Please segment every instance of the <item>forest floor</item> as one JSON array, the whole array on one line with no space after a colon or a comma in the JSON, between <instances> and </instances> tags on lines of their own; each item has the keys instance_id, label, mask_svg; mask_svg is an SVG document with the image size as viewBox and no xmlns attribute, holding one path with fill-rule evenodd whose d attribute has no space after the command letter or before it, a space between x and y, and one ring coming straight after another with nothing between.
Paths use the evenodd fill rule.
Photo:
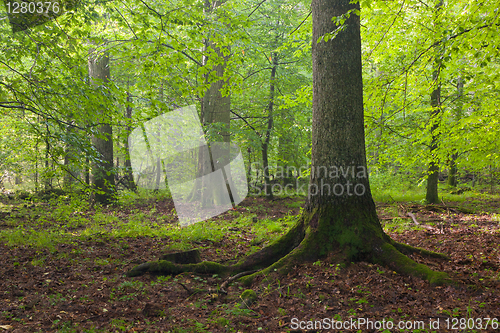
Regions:
<instances>
[{"instance_id":1,"label":"forest floor","mask_svg":"<svg viewBox=\"0 0 500 333\"><path fill-rule=\"evenodd\" d=\"M322 331L315 321L321 321L323 330L330 324L344 332L354 331L371 332L387 330L397 332L500 331L500 229L498 201L482 202L481 211L465 213L457 207L464 203L449 202L436 208L412 203L378 203L379 215L387 233L397 241L450 255L451 260L429 259L414 255L412 259L447 273L460 283L459 287L434 287L422 280L400 275L384 267L361 262L344 266L332 264L328 259L304 264L277 280L261 278L250 287L258 295L255 303L244 306L240 296L246 288L235 281L226 288L227 294L217 292L224 279L216 275L200 276L193 275L124 277L124 273L137 264L158 259L159 255L179 249L199 248L203 260L223 262L241 257L249 251L257 250L285 232L294 221L293 215L297 215L304 198L287 198L269 202L262 198L249 197L235 209L217 217L212 223L204 222L180 230L172 213L173 203L168 199L152 199L98 210L87 206L82 210L49 204L25 205L8 201L0 205L0 332L306 332ZM406 213L411 211L420 225L416 225Z\"/></svg>"}]
</instances>

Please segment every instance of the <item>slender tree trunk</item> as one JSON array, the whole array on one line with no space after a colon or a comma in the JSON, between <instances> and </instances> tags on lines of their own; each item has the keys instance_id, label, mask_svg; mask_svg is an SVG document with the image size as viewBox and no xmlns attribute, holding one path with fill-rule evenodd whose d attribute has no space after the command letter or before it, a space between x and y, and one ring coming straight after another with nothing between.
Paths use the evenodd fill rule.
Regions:
<instances>
[{"instance_id":1,"label":"slender tree trunk","mask_svg":"<svg viewBox=\"0 0 500 333\"><path fill-rule=\"evenodd\" d=\"M430 116L431 128L430 157L431 160L428 167L426 201L429 203L435 204L439 203L438 190L438 176L439 170L437 154L439 135L438 137L439 121L441 113L441 95L440 72L440 62L438 61L436 67L433 72L433 83L434 89L431 94L431 106L432 108ZM435 9L436 17L443 5L442 0L440 0L436 5ZM441 53L439 45L436 49L436 60L439 59Z\"/></svg>"},{"instance_id":2,"label":"slender tree trunk","mask_svg":"<svg viewBox=\"0 0 500 333\"><path fill-rule=\"evenodd\" d=\"M115 192L115 181L113 167L113 135L111 123L111 116L101 110L98 117L99 121L99 125L97 129L98 135L93 135L92 142L98 153L98 157L99 161L92 162L92 181L95 191L95 198L97 202L104 204L108 204L113 201ZM101 83L105 85L110 79L109 56L105 55L98 57L91 53L89 60L89 75L92 83L97 84L94 79L99 79ZM105 106L100 107L105 108Z\"/></svg>"},{"instance_id":3,"label":"slender tree trunk","mask_svg":"<svg viewBox=\"0 0 500 333\"><path fill-rule=\"evenodd\" d=\"M35 192L37 193L39 190L39 149L39 141L40 140L36 139L35 149L36 153L35 162ZM38 122L39 120L39 115L38 117Z\"/></svg>"},{"instance_id":4,"label":"slender tree trunk","mask_svg":"<svg viewBox=\"0 0 500 333\"><path fill-rule=\"evenodd\" d=\"M294 142L290 135L288 134L279 137L278 158L278 171L276 177L281 179L281 184L284 189L287 186L294 185L294 177L297 176L293 174L294 168L292 167L296 164L294 161L295 154L293 154L293 150L295 150Z\"/></svg>"},{"instance_id":5,"label":"slender tree trunk","mask_svg":"<svg viewBox=\"0 0 500 333\"><path fill-rule=\"evenodd\" d=\"M86 185L90 186L90 160L87 156L86 158L85 165L85 181Z\"/></svg>"},{"instance_id":6,"label":"slender tree trunk","mask_svg":"<svg viewBox=\"0 0 500 333\"><path fill-rule=\"evenodd\" d=\"M80 171L76 165L75 152L75 147L71 144L71 140L67 140L70 142L66 144L65 151L64 159L65 173L63 179L63 186L66 190L70 190L75 183L76 179L78 179L80 175ZM73 135L74 130L71 126L67 126L68 135ZM73 118L73 114L70 114L69 119Z\"/></svg>"},{"instance_id":7,"label":"slender tree trunk","mask_svg":"<svg viewBox=\"0 0 500 333\"><path fill-rule=\"evenodd\" d=\"M49 136L50 134L48 125L46 125L46 131L47 131L45 139L45 159L44 164L45 164L43 180L44 188L45 192L52 188L52 176L49 176L50 162L50 145Z\"/></svg>"},{"instance_id":8,"label":"slender tree trunk","mask_svg":"<svg viewBox=\"0 0 500 333\"><path fill-rule=\"evenodd\" d=\"M439 70L434 72L433 76L436 86L431 95L431 103L432 109L430 118L431 124L431 133L430 154L431 160L428 169L427 186L426 199L428 203L432 203L434 204L439 203L438 192L438 176L439 170L436 153L438 146L438 136L437 131L439 127L439 117L441 112L440 105L440 94L441 88L438 82L439 78Z\"/></svg>"},{"instance_id":9,"label":"slender tree trunk","mask_svg":"<svg viewBox=\"0 0 500 333\"><path fill-rule=\"evenodd\" d=\"M270 183L269 165L268 156L268 151L270 143L271 134L273 127L274 120L273 113L274 105L275 85L276 75L278 64L278 58L276 52L271 54L273 66L271 70L270 81L270 91L268 109L268 117L267 128L265 132L264 139L262 146L262 153L264 173L264 182L266 198L271 200L274 198L273 195L272 187Z\"/></svg>"},{"instance_id":10,"label":"slender tree trunk","mask_svg":"<svg viewBox=\"0 0 500 333\"><path fill-rule=\"evenodd\" d=\"M159 190L162 177L165 181L165 174L162 166L162 162L159 156L156 160L156 165L155 169L156 171L155 188L154 192L157 192ZM164 101L163 86L163 81L160 86L159 93L159 99L162 103ZM162 130L166 130L161 128L160 124L156 136L158 145L161 141L160 139ZM161 105L158 111L158 116L162 115L163 114L162 105Z\"/></svg>"},{"instance_id":11,"label":"slender tree trunk","mask_svg":"<svg viewBox=\"0 0 500 333\"><path fill-rule=\"evenodd\" d=\"M450 156L449 165L449 176L447 182L449 186L456 187L457 185L457 174L458 170L456 160L458 158L458 154L454 148ZM463 102L462 100L463 96L463 81L461 77L458 77L457 88L457 105L455 117L455 121L460 121L461 117Z\"/></svg>"},{"instance_id":12,"label":"slender tree trunk","mask_svg":"<svg viewBox=\"0 0 500 333\"><path fill-rule=\"evenodd\" d=\"M125 112L125 118L127 123L126 128L126 138L124 142L125 152L124 169L125 167L125 179L124 183L126 187L130 190L135 192L137 191L137 187L134 181L132 168L129 151L129 144L128 137L130 133L131 133L133 129L130 123L132 116L132 95L128 90L127 95L127 104Z\"/></svg>"}]
</instances>

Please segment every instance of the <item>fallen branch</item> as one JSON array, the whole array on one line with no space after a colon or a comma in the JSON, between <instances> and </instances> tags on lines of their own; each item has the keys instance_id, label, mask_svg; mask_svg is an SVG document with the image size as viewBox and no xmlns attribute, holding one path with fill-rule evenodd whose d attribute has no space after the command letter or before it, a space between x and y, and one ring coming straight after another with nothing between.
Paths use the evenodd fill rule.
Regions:
<instances>
[{"instance_id":1,"label":"fallen branch","mask_svg":"<svg viewBox=\"0 0 500 333\"><path fill-rule=\"evenodd\" d=\"M417 222L416 218L413 213L409 212L407 214L413 221L416 225L421 225Z\"/></svg>"},{"instance_id":2,"label":"fallen branch","mask_svg":"<svg viewBox=\"0 0 500 333\"><path fill-rule=\"evenodd\" d=\"M418 223L414 214L410 212L407 212L407 214L413 221L416 225L423 227L431 231L435 231L439 232L440 231L435 228L433 228L433 227Z\"/></svg>"},{"instance_id":3,"label":"fallen branch","mask_svg":"<svg viewBox=\"0 0 500 333\"><path fill-rule=\"evenodd\" d=\"M235 280L239 279L241 277L255 273L258 270L254 270L250 271L247 271L239 273L229 278L221 284L220 288L220 292L226 294L227 294L227 291L225 289L228 285L230 283Z\"/></svg>"}]
</instances>

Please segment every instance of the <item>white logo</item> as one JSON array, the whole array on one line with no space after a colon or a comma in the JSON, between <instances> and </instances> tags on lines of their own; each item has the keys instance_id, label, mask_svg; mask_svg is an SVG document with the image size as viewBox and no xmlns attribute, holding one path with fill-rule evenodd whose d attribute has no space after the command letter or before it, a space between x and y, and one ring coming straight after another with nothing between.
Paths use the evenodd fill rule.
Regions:
<instances>
[{"instance_id":1,"label":"white logo","mask_svg":"<svg viewBox=\"0 0 500 333\"><path fill-rule=\"evenodd\" d=\"M134 178L138 186L150 189L165 189L167 184L171 193L181 226L185 226L214 217L230 209L242 201L247 196L248 188L243 157L238 146L229 143L219 142L207 144L198 115L194 106L187 106L162 115L146 122L143 126L135 128L129 136L129 150Z\"/></svg>"}]
</instances>

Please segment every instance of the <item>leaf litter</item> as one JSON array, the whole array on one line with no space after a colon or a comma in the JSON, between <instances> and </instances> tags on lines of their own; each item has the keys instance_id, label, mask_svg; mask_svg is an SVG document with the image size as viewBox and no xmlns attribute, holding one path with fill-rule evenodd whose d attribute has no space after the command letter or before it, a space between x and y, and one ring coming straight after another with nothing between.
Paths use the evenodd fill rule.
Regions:
<instances>
[{"instance_id":1,"label":"leaf litter","mask_svg":"<svg viewBox=\"0 0 500 333\"><path fill-rule=\"evenodd\" d=\"M483 318L500 318L500 224L491 214L469 214L438 209L430 210L423 206L406 204L405 209L412 211L420 223L432 225L432 229L420 227L404 216L401 208L396 215L391 205L379 204L378 209L385 230L394 240L430 250L449 254L450 260L424 258L415 254L411 258L436 270L445 271L461 284L457 287L433 286L419 279L398 274L385 267L361 262L341 265L326 259L297 266L287 275L275 279L260 277L249 287L257 293L257 302L245 307L239 295L247 288L234 281L224 288L227 294L220 292L220 285L226 280L216 275L195 275L187 273L176 276L143 276L136 278L125 278L124 272L140 263L157 259L175 239L142 236L113 238L103 233L56 245L53 249L0 244L0 332L303 332L293 322L321 321L325 318L338 321L348 321L363 318L373 321L425 323L424 332L447 332L446 322ZM248 228L231 223L237 215L252 214L257 220L282 218L288 214L298 214L300 200L291 198L269 202L262 198L248 198L234 210L217 217L231 226L219 241L195 240L190 245L201 249L202 259L223 262L240 257L255 247L265 246L266 241L255 242L255 235ZM148 210L153 203L158 211L158 215L171 213L173 205L170 200L145 202L131 207L108 208L103 212L124 219L131 214ZM429 330L429 320L440 320L440 329ZM491 325L486 329L466 329L461 331L495 331ZM383 331L375 329L361 329L368 332ZM163 223L176 223L174 218ZM92 210L81 214L92 215ZM4 227L14 227L8 222ZM322 331L314 328L308 332Z\"/></svg>"}]
</instances>

